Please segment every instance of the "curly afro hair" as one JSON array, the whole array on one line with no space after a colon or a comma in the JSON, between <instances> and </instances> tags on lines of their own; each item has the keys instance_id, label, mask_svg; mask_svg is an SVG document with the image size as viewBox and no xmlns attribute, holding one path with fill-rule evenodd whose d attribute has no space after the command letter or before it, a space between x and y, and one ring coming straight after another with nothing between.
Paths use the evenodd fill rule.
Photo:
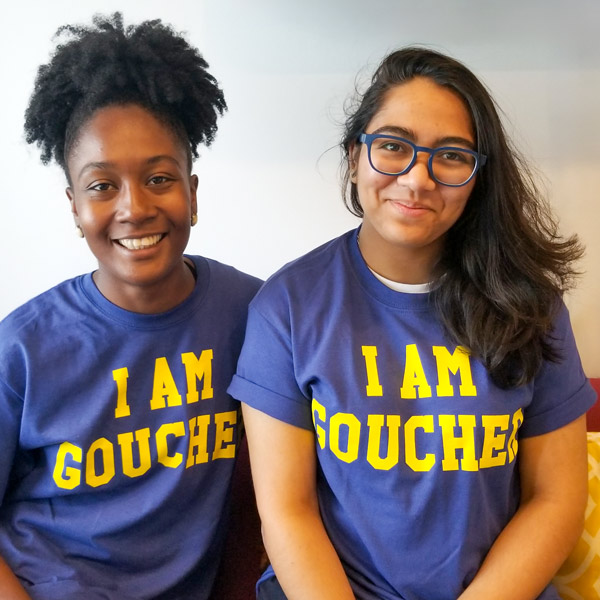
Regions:
<instances>
[{"instance_id":1,"label":"curly afro hair","mask_svg":"<svg viewBox=\"0 0 600 600\"><path fill-rule=\"evenodd\" d=\"M211 145L217 130L217 119L227 108L223 94L214 77L206 70L208 65L199 52L169 26L156 19L124 27L121 12L107 17L96 14L90 27L67 25L59 28L56 34L59 42L49 63L39 67L32 96L25 114L25 134L27 143L37 143L41 150L41 160L46 165L53 157L68 175L66 161L81 125L98 109L111 104L135 103L143 106L168 125L186 146L191 166L192 156L198 158L197 144Z\"/></svg>"}]
</instances>

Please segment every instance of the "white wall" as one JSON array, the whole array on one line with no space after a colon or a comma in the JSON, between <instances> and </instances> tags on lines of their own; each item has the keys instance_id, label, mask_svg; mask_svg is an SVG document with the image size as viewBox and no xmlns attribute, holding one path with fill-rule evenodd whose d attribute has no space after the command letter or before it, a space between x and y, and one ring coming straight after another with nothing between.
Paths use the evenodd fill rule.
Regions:
<instances>
[{"instance_id":1,"label":"white wall","mask_svg":"<svg viewBox=\"0 0 600 600\"><path fill-rule=\"evenodd\" d=\"M56 166L42 167L37 150L26 146L22 134L22 117L38 64L47 61L55 30L64 23L88 23L93 12L123 10L127 22L159 17L187 33L189 40L200 48L224 89L229 106L212 149L204 151L195 168L200 177L200 224L194 229L188 251L206 254L264 278L287 261L357 224L344 210L338 190L338 139L344 101L355 85L356 73L363 82L385 52L408 43L422 43L450 53L467 63L488 84L506 114L509 131L544 175L549 194L565 233L577 232L588 247L578 290L567 299L587 375L600 377L600 61L600 3L596 0L539 0L491 2L476 0L327 0L230 0L114 1L23 1L13 3L5 17L0 49L2 92L0 160L4 175L0 188L0 281L0 318L29 298L68 277L94 268L94 261L84 242L75 237L64 189L63 175Z\"/></svg>"}]
</instances>

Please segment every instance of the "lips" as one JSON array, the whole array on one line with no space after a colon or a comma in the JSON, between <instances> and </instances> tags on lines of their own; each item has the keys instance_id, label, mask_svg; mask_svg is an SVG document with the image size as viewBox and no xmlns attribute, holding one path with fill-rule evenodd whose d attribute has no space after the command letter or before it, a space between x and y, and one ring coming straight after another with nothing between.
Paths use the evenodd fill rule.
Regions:
<instances>
[{"instance_id":1,"label":"lips","mask_svg":"<svg viewBox=\"0 0 600 600\"><path fill-rule=\"evenodd\" d=\"M428 206L417 202L413 202L406 200L397 200L391 199L390 201L394 204L406 208L410 209L414 209L431 210Z\"/></svg>"},{"instance_id":2,"label":"lips","mask_svg":"<svg viewBox=\"0 0 600 600\"><path fill-rule=\"evenodd\" d=\"M409 201L399 200L390 200L391 204L400 212L408 215L412 214L415 215L423 214L432 210L430 207L422 204Z\"/></svg>"},{"instance_id":3,"label":"lips","mask_svg":"<svg viewBox=\"0 0 600 600\"><path fill-rule=\"evenodd\" d=\"M158 244L163 238L165 234L156 234L140 237L123 238L114 241L129 250L140 250L149 248Z\"/></svg>"}]
</instances>

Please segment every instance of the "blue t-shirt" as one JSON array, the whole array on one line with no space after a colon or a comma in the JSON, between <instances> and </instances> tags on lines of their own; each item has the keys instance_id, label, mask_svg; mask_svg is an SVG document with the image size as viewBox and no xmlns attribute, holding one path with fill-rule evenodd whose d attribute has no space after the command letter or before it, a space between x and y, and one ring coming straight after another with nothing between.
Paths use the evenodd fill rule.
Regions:
<instances>
[{"instance_id":1,"label":"blue t-shirt","mask_svg":"<svg viewBox=\"0 0 600 600\"><path fill-rule=\"evenodd\" d=\"M248 305L261 281L215 261L192 256L198 279L192 294L176 308L158 315L135 314L113 305L99 293L90 274L66 281L17 309L0 324L0 552L33 598L47 600L123 600L137 598L208 599L223 546L228 494L238 439L239 404L226 393L243 340Z\"/></svg>"},{"instance_id":2,"label":"blue t-shirt","mask_svg":"<svg viewBox=\"0 0 600 600\"><path fill-rule=\"evenodd\" d=\"M581 368L566 309L560 308L551 341L564 359L559 363L545 363L533 382L514 390L502 390L493 383L483 365L447 339L426 294L408 294L390 290L371 273L358 250L356 232L349 232L290 264L271 277L251 303L245 342L229 392L236 398L284 422L315 431L318 472L317 488L323 522L359 600L455 600L474 577L491 545L514 514L519 503L518 450L519 438L546 433L565 425L584 413L596 398ZM551 586L540 598L559 598Z\"/></svg>"}]
</instances>

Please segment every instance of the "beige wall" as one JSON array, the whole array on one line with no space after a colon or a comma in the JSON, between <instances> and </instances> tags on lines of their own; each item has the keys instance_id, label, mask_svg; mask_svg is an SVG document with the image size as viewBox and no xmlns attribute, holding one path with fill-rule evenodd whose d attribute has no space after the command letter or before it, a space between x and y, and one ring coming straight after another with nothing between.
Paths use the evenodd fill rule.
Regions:
<instances>
[{"instance_id":1,"label":"beige wall","mask_svg":"<svg viewBox=\"0 0 600 600\"><path fill-rule=\"evenodd\" d=\"M579 65L574 59L567 69L564 64L555 65L551 60L544 68L484 71L484 76L505 114L507 129L538 172L540 184L545 188L564 235L577 234L586 248L586 254L578 266L581 274L576 287L566 299L583 364L588 376L600 377L600 114L597 108L600 102L600 61ZM600 24L600 2L596 21Z\"/></svg>"}]
</instances>

